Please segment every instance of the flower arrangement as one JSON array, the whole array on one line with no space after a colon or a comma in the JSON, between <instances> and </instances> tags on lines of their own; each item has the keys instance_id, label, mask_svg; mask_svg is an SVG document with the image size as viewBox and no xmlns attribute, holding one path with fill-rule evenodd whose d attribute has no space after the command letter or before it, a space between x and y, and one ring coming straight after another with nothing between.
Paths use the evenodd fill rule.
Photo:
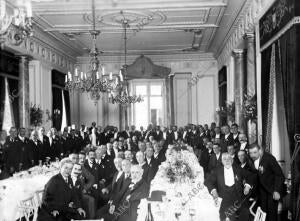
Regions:
<instances>
[{"instance_id":1,"label":"flower arrangement","mask_svg":"<svg viewBox=\"0 0 300 221\"><path fill-rule=\"evenodd\" d=\"M257 118L257 107L256 94L252 95L245 94L244 97L245 98L243 104L243 114L245 119L248 120L255 121Z\"/></svg>"},{"instance_id":2,"label":"flower arrangement","mask_svg":"<svg viewBox=\"0 0 300 221\"><path fill-rule=\"evenodd\" d=\"M235 119L235 102L226 102L226 106L224 107L220 107L216 109L216 113L221 117L227 117L230 119L228 120L234 121Z\"/></svg>"},{"instance_id":3,"label":"flower arrangement","mask_svg":"<svg viewBox=\"0 0 300 221\"><path fill-rule=\"evenodd\" d=\"M35 104L33 105L31 105L30 110L30 123L31 125L36 127L37 126L41 125L43 122L43 111L40 107Z\"/></svg>"},{"instance_id":4,"label":"flower arrangement","mask_svg":"<svg viewBox=\"0 0 300 221\"><path fill-rule=\"evenodd\" d=\"M195 178L195 175L194 175L192 170L188 164L182 160L181 159L177 159L175 162L171 163L169 163L167 167L165 169L166 177L169 179L170 183L180 182L189 179L191 180Z\"/></svg>"}]
</instances>

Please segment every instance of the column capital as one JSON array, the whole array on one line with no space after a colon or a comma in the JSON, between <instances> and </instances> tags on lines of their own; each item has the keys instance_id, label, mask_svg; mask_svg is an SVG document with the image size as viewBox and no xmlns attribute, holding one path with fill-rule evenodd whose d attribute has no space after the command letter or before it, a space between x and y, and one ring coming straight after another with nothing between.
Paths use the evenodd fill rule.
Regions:
<instances>
[{"instance_id":1,"label":"column capital","mask_svg":"<svg viewBox=\"0 0 300 221\"><path fill-rule=\"evenodd\" d=\"M249 41L254 42L255 36L254 32L246 32L244 36L244 39L248 41L249 43Z\"/></svg>"},{"instance_id":2,"label":"column capital","mask_svg":"<svg viewBox=\"0 0 300 221\"><path fill-rule=\"evenodd\" d=\"M245 50L243 49L234 49L232 52L235 58L242 58L244 56L245 52Z\"/></svg>"}]
</instances>

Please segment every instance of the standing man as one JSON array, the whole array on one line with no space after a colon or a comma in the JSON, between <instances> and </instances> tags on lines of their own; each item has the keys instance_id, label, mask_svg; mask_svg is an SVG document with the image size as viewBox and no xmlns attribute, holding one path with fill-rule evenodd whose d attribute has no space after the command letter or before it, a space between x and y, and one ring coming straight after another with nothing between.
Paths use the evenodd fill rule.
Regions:
<instances>
[{"instance_id":1,"label":"standing man","mask_svg":"<svg viewBox=\"0 0 300 221\"><path fill-rule=\"evenodd\" d=\"M263 211L267 213L266 221L276 221L277 219L278 201L283 198L283 187L285 179L284 175L275 157L269 153L262 150L258 144L252 144L249 149L250 156L254 162L254 165L257 172L258 180L258 186L257 186L260 205Z\"/></svg>"}]
</instances>

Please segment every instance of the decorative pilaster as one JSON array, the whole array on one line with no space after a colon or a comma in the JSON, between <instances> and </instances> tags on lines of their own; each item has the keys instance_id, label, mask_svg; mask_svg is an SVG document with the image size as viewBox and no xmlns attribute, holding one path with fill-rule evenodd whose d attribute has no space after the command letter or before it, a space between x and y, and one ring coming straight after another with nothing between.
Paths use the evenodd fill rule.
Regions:
<instances>
[{"instance_id":1,"label":"decorative pilaster","mask_svg":"<svg viewBox=\"0 0 300 221\"><path fill-rule=\"evenodd\" d=\"M254 33L246 33L244 39L245 37L247 48L247 93L248 95L252 95L256 94L256 75L255 52L255 44L254 37L255 39Z\"/></svg>"},{"instance_id":2,"label":"decorative pilaster","mask_svg":"<svg viewBox=\"0 0 300 221\"><path fill-rule=\"evenodd\" d=\"M19 99L19 107L20 123L20 127L23 127L28 128L29 126L29 114L30 116L29 109L29 58L26 56L20 56L19 65L19 83L18 87L19 93L18 91Z\"/></svg>"},{"instance_id":3,"label":"decorative pilaster","mask_svg":"<svg viewBox=\"0 0 300 221\"><path fill-rule=\"evenodd\" d=\"M246 64L247 74L247 95L251 96L256 95L256 90L257 86L256 85L256 68L255 41L255 36L253 32L249 32L245 34L244 38L246 42L247 50L247 60ZM257 141L257 123L253 121L249 120L248 120L247 124L247 128L249 143L251 144Z\"/></svg>"},{"instance_id":4,"label":"decorative pilaster","mask_svg":"<svg viewBox=\"0 0 300 221\"><path fill-rule=\"evenodd\" d=\"M245 132L246 127L245 126L242 110L242 107L244 99L245 85L246 87L245 80L245 76L246 72L245 65L245 51L243 50L237 49L233 51L235 67L235 80L234 85L235 91L234 89L235 109L235 121L240 127L241 131Z\"/></svg>"},{"instance_id":5,"label":"decorative pilaster","mask_svg":"<svg viewBox=\"0 0 300 221\"><path fill-rule=\"evenodd\" d=\"M170 108L169 106L170 110L170 121L168 125L175 125L175 119L174 102L174 75L170 75L169 80L169 98Z\"/></svg>"}]
</instances>

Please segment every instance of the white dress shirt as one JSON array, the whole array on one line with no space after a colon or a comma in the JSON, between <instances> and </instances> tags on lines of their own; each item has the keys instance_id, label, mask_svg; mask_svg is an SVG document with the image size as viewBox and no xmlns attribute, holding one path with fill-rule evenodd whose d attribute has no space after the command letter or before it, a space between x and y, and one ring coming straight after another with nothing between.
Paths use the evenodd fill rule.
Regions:
<instances>
[{"instance_id":1,"label":"white dress shirt","mask_svg":"<svg viewBox=\"0 0 300 221\"><path fill-rule=\"evenodd\" d=\"M176 130L174 133L175 140L179 139L178 138L178 134Z\"/></svg>"},{"instance_id":2,"label":"white dress shirt","mask_svg":"<svg viewBox=\"0 0 300 221\"><path fill-rule=\"evenodd\" d=\"M216 138L220 138L220 134L216 134L215 137Z\"/></svg>"},{"instance_id":3,"label":"white dress shirt","mask_svg":"<svg viewBox=\"0 0 300 221\"><path fill-rule=\"evenodd\" d=\"M165 141L167 138L167 132L163 132L163 137Z\"/></svg>"},{"instance_id":4,"label":"white dress shirt","mask_svg":"<svg viewBox=\"0 0 300 221\"><path fill-rule=\"evenodd\" d=\"M219 158L221 154L222 153L218 153L217 155L216 153L216 159L219 160Z\"/></svg>"},{"instance_id":5,"label":"white dress shirt","mask_svg":"<svg viewBox=\"0 0 300 221\"><path fill-rule=\"evenodd\" d=\"M117 175L116 182L117 182L123 173L123 171L119 171Z\"/></svg>"},{"instance_id":6,"label":"white dress shirt","mask_svg":"<svg viewBox=\"0 0 300 221\"><path fill-rule=\"evenodd\" d=\"M255 160L254 163L255 168L258 170L260 161L260 158L259 158Z\"/></svg>"},{"instance_id":7,"label":"white dress shirt","mask_svg":"<svg viewBox=\"0 0 300 221\"><path fill-rule=\"evenodd\" d=\"M72 181L73 185L74 187L77 180L77 178L73 176L71 176Z\"/></svg>"},{"instance_id":8,"label":"white dress shirt","mask_svg":"<svg viewBox=\"0 0 300 221\"><path fill-rule=\"evenodd\" d=\"M230 134L231 133L225 135L225 139L229 139L228 138Z\"/></svg>"},{"instance_id":9,"label":"white dress shirt","mask_svg":"<svg viewBox=\"0 0 300 221\"><path fill-rule=\"evenodd\" d=\"M232 167L228 168L228 169L224 167L224 173L225 185L230 187L231 186L235 184L234 177L234 173Z\"/></svg>"},{"instance_id":10,"label":"white dress shirt","mask_svg":"<svg viewBox=\"0 0 300 221\"><path fill-rule=\"evenodd\" d=\"M247 144L246 142L242 143L241 142L240 149L241 150L245 150L245 148Z\"/></svg>"}]
</instances>

